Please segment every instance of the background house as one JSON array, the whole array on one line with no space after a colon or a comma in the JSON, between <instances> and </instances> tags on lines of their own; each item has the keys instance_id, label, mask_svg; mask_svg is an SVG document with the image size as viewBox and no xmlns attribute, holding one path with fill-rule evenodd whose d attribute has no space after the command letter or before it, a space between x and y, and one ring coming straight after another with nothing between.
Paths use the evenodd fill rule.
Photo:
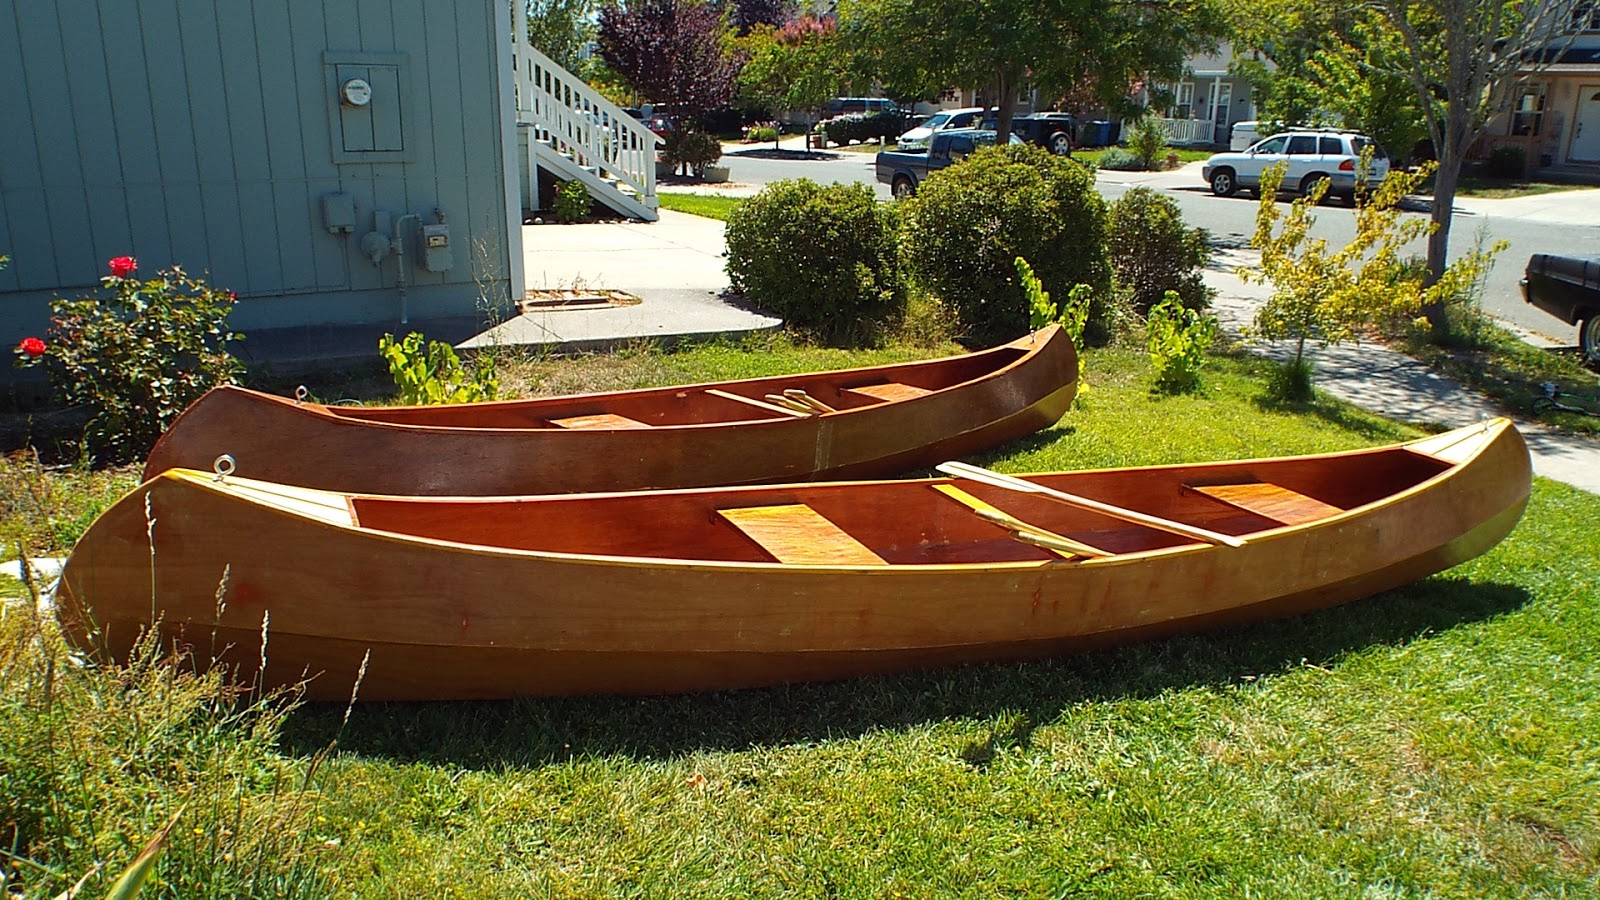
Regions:
<instances>
[{"instance_id":1,"label":"background house","mask_svg":"<svg viewBox=\"0 0 1600 900\"><path fill-rule=\"evenodd\" d=\"M1565 30L1548 41L1539 69L1525 74L1526 80L1512 93L1510 107L1490 120L1485 138L1478 143L1479 154L1487 156L1496 146L1509 145L1523 147L1528 168L1540 168L1584 179L1600 179L1600 4L1590 0L1575 0L1564 20Z\"/></svg>"},{"instance_id":2,"label":"background house","mask_svg":"<svg viewBox=\"0 0 1600 900\"><path fill-rule=\"evenodd\" d=\"M1170 99L1168 106L1157 105L1150 120L1162 127L1173 146L1228 147L1232 124L1257 118L1249 81L1229 70L1234 57L1232 45L1224 42L1215 53L1196 54L1188 60L1185 78L1176 83L1159 86ZM1141 88L1141 101L1150 106L1153 92Z\"/></svg>"},{"instance_id":3,"label":"background house","mask_svg":"<svg viewBox=\"0 0 1600 900\"><path fill-rule=\"evenodd\" d=\"M144 274L176 263L240 297L231 325L247 334L246 357L375 353L375 335L411 324L481 321L479 307L522 294L520 221L527 189L518 171L510 19L504 0L56 0L10 4L0 34L0 250L13 260L0 274L0 344L45 333L49 298L95 291L110 256L135 255Z\"/></svg>"}]
</instances>

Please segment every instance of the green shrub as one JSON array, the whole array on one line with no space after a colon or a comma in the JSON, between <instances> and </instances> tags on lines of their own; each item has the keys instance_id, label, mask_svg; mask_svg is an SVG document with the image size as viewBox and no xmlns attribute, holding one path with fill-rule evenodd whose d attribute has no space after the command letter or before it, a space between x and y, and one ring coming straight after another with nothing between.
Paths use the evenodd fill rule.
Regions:
<instances>
[{"instance_id":1,"label":"green shrub","mask_svg":"<svg viewBox=\"0 0 1600 900\"><path fill-rule=\"evenodd\" d=\"M1098 168L1119 171L1140 171L1146 168L1142 160L1135 153L1119 148L1114 147L1106 150L1100 155L1097 164Z\"/></svg>"},{"instance_id":2,"label":"green shrub","mask_svg":"<svg viewBox=\"0 0 1600 900\"><path fill-rule=\"evenodd\" d=\"M1196 390L1201 386L1200 371L1219 327L1215 317L1185 306L1176 292L1168 291L1163 299L1151 309L1146 324L1148 354L1155 372L1157 389L1168 393L1182 393Z\"/></svg>"},{"instance_id":3,"label":"green shrub","mask_svg":"<svg viewBox=\"0 0 1600 900\"><path fill-rule=\"evenodd\" d=\"M852 113L833 117L822 121L818 126L829 142L842 145L855 141L875 141L881 138L894 138L906 130L907 120L903 113L882 111L866 113Z\"/></svg>"},{"instance_id":4,"label":"green shrub","mask_svg":"<svg viewBox=\"0 0 1600 900\"><path fill-rule=\"evenodd\" d=\"M988 345L1012 339L1028 331L1029 311L1018 283L1014 261L1019 255L1031 261L1045 289L1060 296L1075 284L1086 284L1097 299L1087 324L1091 341L1107 335L1111 273L1106 251L1104 202L1095 188L1092 171L1032 145L1011 145L980 150L961 163L934 173L920 186L917 195L903 202L902 258L916 284L943 300L956 314L969 340Z\"/></svg>"},{"instance_id":5,"label":"green shrub","mask_svg":"<svg viewBox=\"0 0 1600 900\"><path fill-rule=\"evenodd\" d=\"M713 134L697 131L675 133L668 137L661 152L662 160L678 171L687 173L697 178L703 177L705 168L720 160L722 153L721 143Z\"/></svg>"},{"instance_id":6,"label":"green shrub","mask_svg":"<svg viewBox=\"0 0 1600 900\"><path fill-rule=\"evenodd\" d=\"M556 192L552 210L557 221L563 224L571 224L583 221L588 217L592 206L592 202L586 186L581 182L575 179L562 182Z\"/></svg>"},{"instance_id":7,"label":"green shrub","mask_svg":"<svg viewBox=\"0 0 1600 900\"><path fill-rule=\"evenodd\" d=\"M870 319L903 307L905 292L895 254L896 210L892 204L879 204L866 184L820 185L807 179L774 182L730 213L726 229L727 269L732 285L759 306L785 318L789 324L813 330L830 339L849 336Z\"/></svg>"},{"instance_id":8,"label":"green shrub","mask_svg":"<svg viewBox=\"0 0 1600 900\"><path fill-rule=\"evenodd\" d=\"M110 463L143 457L163 431L188 405L215 386L233 383L245 368L227 349L227 342L243 339L225 326L236 299L232 292L217 290L174 266L149 279L134 278L137 262L131 257L117 257L108 262L111 273L101 279L110 296L52 300L49 341L28 337L16 348L21 366L44 365L58 399L69 406L83 405L91 415L84 432L85 444L96 457Z\"/></svg>"},{"instance_id":9,"label":"green shrub","mask_svg":"<svg viewBox=\"0 0 1600 900\"><path fill-rule=\"evenodd\" d=\"M1108 216L1108 246L1114 275L1118 288L1126 292L1139 315L1145 317L1167 292L1176 292L1185 307L1200 308L1208 304L1212 292L1204 283L1201 271L1210 259L1209 235L1203 228L1187 228L1178 204L1168 196L1141 186L1132 188L1110 206Z\"/></svg>"},{"instance_id":10,"label":"green shrub","mask_svg":"<svg viewBox=\"0 0 1600 900\"><path fill-rule=\"evenodd\" d=\"M770 125L752 125L744 130L744 140L751 142L776 142L780 136L778 126Z\"/></svg>"},{"instance_id":11,"label":"green shrub","mask_svg":"<svg viewBox=\"0 0 1600 900\"><path fill-rule=\"evenodd\" d=\"M1084 378L1086 363L1083 336L1088 314L1090 291L1086 285L1075 285L1068 295L1066 309L1060 309L1045 290L1027 260L1019 256L1014 261L1030 314L1030 328L1037 330L1058 321L1076 348L1078 367L1077 389L1080 396L1087 392L1088 386Z\"/></svg>"},{"instance_id":12,"label":"green shrub","mask_svg":"<svg viewBox=\"0 0 1600 900\"><path fill-rule=\"evenodd\" d=\"M379 341L379 353L387 362L400 394L400 402L407 404L442 404L484 401L497 399L499 386L493 355L477 354L472 371L465 369L451 345L445 342L431 341L423 348L423 335L412 331L400 342L386 332Z\"/></svg>"},{"instance_id":13,"label":"green shrub","mask_svg":"<svg viewBox=\"0 0 1600 900\"><path fill-rule=\"evenodd\" d=\"M1486 173L1490 178L1506 180L1517 180L1525 177L1526 169L1526 158L1524 148L1513 145L1500 145L1492 149L1487 160Z\"/></svg>"},{"instance_id":14,"label":"green shrub","mask_svg":"<svg viewBox=\"0 0 1600 900\"><path fill-rule=\"evenodd\" d=\"M1147 119L1138 123L1132 130L1127 140L1128 148L1138 159L1141 169L1149 171L1161 168L1167 147L1166 131L1153 121Z\"/></svg>"}]
</instances>

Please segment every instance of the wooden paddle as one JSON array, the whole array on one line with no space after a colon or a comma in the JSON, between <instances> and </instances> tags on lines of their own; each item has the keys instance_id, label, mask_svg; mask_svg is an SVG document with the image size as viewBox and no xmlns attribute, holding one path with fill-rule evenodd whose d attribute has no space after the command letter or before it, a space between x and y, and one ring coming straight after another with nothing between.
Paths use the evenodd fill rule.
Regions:
<instances>
[{"instance_id":1,"label":"wooden paddle","mask_svg":"<svg viewBox=\"0 0 1600 900\"><path fill-rule=\"evenodd\" d=\"M944 484L934 484L935 490L955 500L970 509L980 518L1007 529L1015 539L1068 555L1090 557L1111 557L1113 553L1055 533L1043 528L1021 520L952 485Z\"/></svg>"},{"instance_id":2,"label":"wooden paddle","mask_svg":"<svg viewBox=\"0 0 1600 900\"><path fill-rule=\"evenodd\" d=\"M1116 519L1141 525L1207 543L1238 547L1244 546L1245 541L1240 538L1146 514L1061 491L1045 487L1023 479L960 462L947 462L936 466L937 470L946 474L1009 490L1040 495L1075 507L1100 513Z\"/></svg>"},{"instance_id":3,"label":"wooden paddle","mask_svg":"<svg viewBox=\"0 0 1600 900\"><path fill-rule=\"evenodd\" d=\"M811 396L804 389L784 389L783 394L793 400L811 407L820 413L837 412L834 408Z\"/></svg>"}]
</instances>

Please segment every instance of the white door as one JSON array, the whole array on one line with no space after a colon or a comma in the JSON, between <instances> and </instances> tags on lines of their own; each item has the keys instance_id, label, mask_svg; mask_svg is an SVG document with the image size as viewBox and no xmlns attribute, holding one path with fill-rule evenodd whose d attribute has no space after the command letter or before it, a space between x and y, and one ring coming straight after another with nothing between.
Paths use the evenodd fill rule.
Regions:
<instances>
[{"instance_id":1,"label":"white door","mask_svg":"<svg viewBox=\"0 0 1600 900\"><path fill-rule=\"evenodd\" d=\"M1569 159L1573 161L1600 162L1600 85L1585 85L1580 88L1578 105L1575 116L1575 128L1569 151Z\"/></svg>"},{"instance_id":2,"label":"white door","mask_svg":"<svg viewBox=\"0 0 1600 900\"><path fill-rule=\"evenodd\" d=\"M1212 112L1213 128L1212 141L1220 145L1227 145L1230 139L1229 132L1230 125L1229 116L1231 110L1233 86L1231 82L1220 82L1214 93L1215 99Z\"/></svg>"}]
</instances>

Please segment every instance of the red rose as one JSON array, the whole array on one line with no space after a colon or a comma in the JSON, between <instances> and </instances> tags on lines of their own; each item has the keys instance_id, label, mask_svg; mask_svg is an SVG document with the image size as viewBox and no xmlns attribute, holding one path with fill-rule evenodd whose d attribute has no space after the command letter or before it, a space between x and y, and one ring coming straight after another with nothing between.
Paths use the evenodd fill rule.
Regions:
<instances>
[{"instance_id":1,"label":"red rose","mask_svg":"<svg viewBox=\"0 0 1600 900\"><path fill-rule=\"evenodd\" d=\"M136 258L129 256L120 256L109 260L108 264L112 277L124 278L137 269Z\"/></svg>"},{"instance_id":2,"label":"red rose","mask_svg":"<svg viewBox=\"0 0 1600 900\"><path fill-rule=\"evenodd\" d=\"M47 347L44 341L36 337L27 337L21 341L17 348L17 350L31 358L36 358L46 353Z\"/></svg>"}]
</instances>

